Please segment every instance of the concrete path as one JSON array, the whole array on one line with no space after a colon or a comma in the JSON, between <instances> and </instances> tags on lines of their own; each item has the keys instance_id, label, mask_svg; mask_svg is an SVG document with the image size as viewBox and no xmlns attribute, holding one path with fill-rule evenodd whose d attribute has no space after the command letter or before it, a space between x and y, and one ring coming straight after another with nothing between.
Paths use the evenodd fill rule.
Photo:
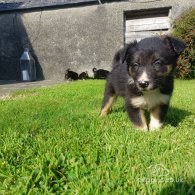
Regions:
<instances>
[{"instance_id":1,"label":"concrete path","mask_svg":"<svg viewBox=\"0 0 195 195\"><path fill-rule=\"evenodd\" d=\"M17 90L22 89L36 88L41 87L46 87L52 85L58 84L60 83L64 83L64 81L58 81L48 80L44 80L42 81L26 82L9 81L0 81L0 97L9 95L11 93Z\"/></svg>"}]
</instances>

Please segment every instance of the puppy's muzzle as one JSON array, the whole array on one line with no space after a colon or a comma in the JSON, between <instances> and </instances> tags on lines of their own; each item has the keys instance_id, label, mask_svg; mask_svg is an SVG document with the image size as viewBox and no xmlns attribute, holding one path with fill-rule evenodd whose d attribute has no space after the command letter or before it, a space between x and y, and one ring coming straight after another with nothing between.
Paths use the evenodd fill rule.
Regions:
<instances>
[{"instance_id":1,"label":"puppy's muzzle","mask_svg":"<svg viewBox=\"0 0 195 195\"><path fill-rule=\"evenodd\" d=\"M149 81L146 81L142 80L138 82L140 88L145 89L149 86Z\"/></svg>"}]
</instances>

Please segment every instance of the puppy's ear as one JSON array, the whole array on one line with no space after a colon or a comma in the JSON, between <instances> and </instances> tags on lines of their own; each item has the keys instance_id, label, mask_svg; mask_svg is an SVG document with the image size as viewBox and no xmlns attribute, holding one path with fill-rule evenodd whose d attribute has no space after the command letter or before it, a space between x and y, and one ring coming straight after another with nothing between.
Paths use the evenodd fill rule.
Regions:
<instances>
[{"instance_id":1,"label":"puppy's ear","mask_svg":"<svg viewBox=\"0 0 195 195\"><path fill-rule=\"evenodd\" d=\"M176 38L168 36L161 36L161 38L165 44L168 48L175 52L176 56L178 57L186 47L186 44L182 41Z\"/></svg>"},{"instance_id":2,"label":"puppy's ear","mask_svg":"<svg viewBox=\"0 0 195 195\"><path fill-rule=\"evenodd\" d=\"M128 57L129 59L130 55L137 44L137 41L132 42L134 43L130 43L126 45L125 46L121 51L120 57L121 63L124 63L127 59Z\"/></svg>"},{"instance_id":3,"label":"puppy's ear","mask_svg":"<svg viewBox=\"0 0 195 195\"><path fill-rule=\"evenodd\" d=\"M115 65L121 63L119 64L123 64L128 57L132 49L137 43L135 40L133 43L127 44L115 54L112 65L115 66Z\"/></svg>"}]
</instances>

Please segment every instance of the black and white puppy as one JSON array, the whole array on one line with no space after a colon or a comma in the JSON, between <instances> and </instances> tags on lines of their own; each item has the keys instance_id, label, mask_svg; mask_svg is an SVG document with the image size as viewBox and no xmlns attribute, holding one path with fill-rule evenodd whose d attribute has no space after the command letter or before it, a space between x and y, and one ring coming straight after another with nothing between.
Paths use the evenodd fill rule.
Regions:
<instances>
[{"instance_id":1,"label":"black and white puppy","mask_svg":"<svg viewBox=\"0 0 195 195\"><path fill-rule=\"evenodd\" d=\"M134 126L145 131L152 131L160 128L162 125L169 107L170 99L173 91L174 83L174 76L177 60L182 51L185 49L185 45L182 41L172 37L166 36L159 37L146 38L138 42L134 42L127 45L116 53L113 62L113 68L107 79L101 112L101 116L107 115L113 103L117 96L122 96L125 101L125 107L129 117ZM148 110L150 113L150 121L149 126L146 120L144 110Z\"/></svg>"}]
</instances>

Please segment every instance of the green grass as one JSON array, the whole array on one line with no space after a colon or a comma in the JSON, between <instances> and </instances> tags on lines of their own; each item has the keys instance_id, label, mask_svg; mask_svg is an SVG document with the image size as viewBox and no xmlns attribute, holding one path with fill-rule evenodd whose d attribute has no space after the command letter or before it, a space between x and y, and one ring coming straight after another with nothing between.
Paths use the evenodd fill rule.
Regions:
<instances>
[{"instance_id":1,"label":"green grass","mask_svg":"<svg viewBox=\"0 0 195 195\"><path fill-rule=\"evenodd\" d=\"M111 114L104 118L100 118L99 116L105 81L89 80L63 84L46 88L21 91L16 92L9 98L0 100L0 194L122 194L195 194L195 101L195 80L185 81L176 81L174 94L172 100L170 109L163 129L155 132L142 132L137 130L132 127L126 114L123 109L123 100L119 99L113 108Z\"/></svg>"}]
</instances>

